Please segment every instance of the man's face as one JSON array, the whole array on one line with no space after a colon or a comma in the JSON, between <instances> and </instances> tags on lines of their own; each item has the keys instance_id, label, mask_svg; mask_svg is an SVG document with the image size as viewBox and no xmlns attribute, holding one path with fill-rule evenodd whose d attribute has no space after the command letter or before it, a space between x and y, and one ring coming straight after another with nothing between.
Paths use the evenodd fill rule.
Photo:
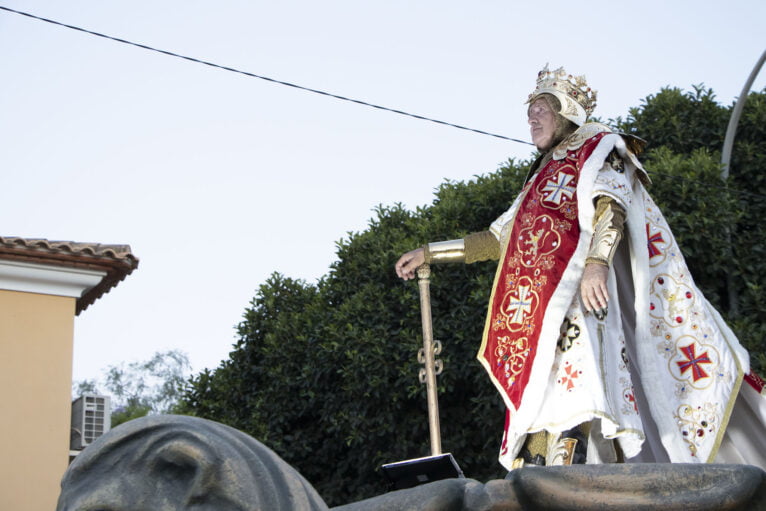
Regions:
<instances>
[{"instance_id":1,"label":"man's face","mask_svg":"<svg viewBox=\"0 0 766 511\"><path fill-rule=\"evenodd\" d=\"M528 122L530 126L530 131L533 143L541 151L546 151L552 147L556 130L556 115L551 109L547 102L542 98L537 98L530 106L528 110Z\"/></svg>"}]
</instances>

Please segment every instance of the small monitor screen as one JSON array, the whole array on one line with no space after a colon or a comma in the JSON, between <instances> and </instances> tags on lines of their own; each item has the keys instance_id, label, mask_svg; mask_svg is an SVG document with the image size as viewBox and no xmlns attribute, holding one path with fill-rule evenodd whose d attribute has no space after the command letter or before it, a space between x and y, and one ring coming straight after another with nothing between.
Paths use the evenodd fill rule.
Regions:
<instances>
[{"instance_id":1,"label":"small monitor screen","mask_svg":"<svg viewBox=\"0 0 766 511\"><path fill-rule=\"evenodd\" d=\"M438 455L408 460L382 465L381 469L393 489L401 489L410 488L418 485L443 479L465 477L454 458L450 453Z\"/></svg>"}]
</instances>

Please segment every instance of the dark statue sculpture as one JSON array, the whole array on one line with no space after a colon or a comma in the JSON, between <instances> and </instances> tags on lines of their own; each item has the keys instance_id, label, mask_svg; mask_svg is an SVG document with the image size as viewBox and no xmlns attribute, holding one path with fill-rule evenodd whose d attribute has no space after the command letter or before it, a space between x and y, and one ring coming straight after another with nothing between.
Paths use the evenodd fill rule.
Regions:
<instances>
[{"instance_id":1,"label":"dark statue sculpture","mask_svg":"<svg viewBox=\"0 0 766 511\"><path fill-rule=\"evenodd\" d=\"M57 511L178 511L182 510L231 511L259 510L268 511L311 511L329 509L314 488L294 469L261 443L240 431L216 422L187 416L162 415L137 419L121 425L100 438L78 456L64 475ZM722 510L766 510L766 472L756 467L744 465L631 464L613 464L558 467L528 467L512 471L505 480L493 480L484 484L471 479L447 479L393 492L332 509L336 511L472 511L544 509L549 510Z\"/></svg>"},{"instance_id":2,"label":"dark statue sculpture","mask_svg":"<svg viewBox=\"0 0 766 511\"><path fill-rule=\"evenodd\" d=\"M251 510L287 511L300 510L326 510L327 506L309 483L295 470L264 445L243 432L216 422L188 416L160 415L132 420L110 431L84 450L71 464L62 481L62 490L57 507L57 511L139 511L201 510L218 511Z\"/></svg>"}]
</instances>

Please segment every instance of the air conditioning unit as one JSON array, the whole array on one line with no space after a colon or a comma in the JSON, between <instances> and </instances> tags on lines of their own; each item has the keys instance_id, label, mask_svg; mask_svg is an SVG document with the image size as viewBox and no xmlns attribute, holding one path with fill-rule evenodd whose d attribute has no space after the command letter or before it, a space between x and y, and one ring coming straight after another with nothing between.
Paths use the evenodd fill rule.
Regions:
<instances>
[{"instance_id":1,"label":"air conditioning unit","mask_svg":"<svg viewBox=\"0 0 766 511\"><path fill-rule=\"evenodd\" d=\"M72 402L70 450L78 451L83 449L109 430L111 417L110 397L96 394L84 394Z\"/></svg>"}]
</instances>

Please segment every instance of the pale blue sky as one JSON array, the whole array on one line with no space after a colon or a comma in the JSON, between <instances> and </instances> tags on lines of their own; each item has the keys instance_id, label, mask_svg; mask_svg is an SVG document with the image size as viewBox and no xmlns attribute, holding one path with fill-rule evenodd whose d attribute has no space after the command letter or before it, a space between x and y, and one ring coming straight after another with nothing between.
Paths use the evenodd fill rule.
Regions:
<instances>
[{"instance_id":1,"label":"pale blue sky","mask_svg":"<svg viewBox=\"0 0 766 511\"><path fill-rule=\"evenodd\" d=\"M157 350L180 349L188 353L196 371L218 365L236 341L234 329L258 286L274 271L312 281L324 274L335 257L335 242L351 231L364 230L376 205L402 202L411 208L432 202L434 188L445 179L462 180L494 170L510 157L528 158L531 147L383 112L153 53L0 11L0 172L2 235L130 244L141 262L137 271L76 319L74 378L95 378L106 365L147 358ZM0 0L0 5L107 34L286 81L528 141L524 101L533 88L536 73L546 62L585 76L600 95L596 114L604 118L624 115L643 98L667 85L685 88L701 83L713 88L721 102L731 104L766 46L766 1L744 1L546 2L546 12L534 1L312 1L79 0ZM753 88L766 86L765 71Z\"/></svg>"}]
</instances>

